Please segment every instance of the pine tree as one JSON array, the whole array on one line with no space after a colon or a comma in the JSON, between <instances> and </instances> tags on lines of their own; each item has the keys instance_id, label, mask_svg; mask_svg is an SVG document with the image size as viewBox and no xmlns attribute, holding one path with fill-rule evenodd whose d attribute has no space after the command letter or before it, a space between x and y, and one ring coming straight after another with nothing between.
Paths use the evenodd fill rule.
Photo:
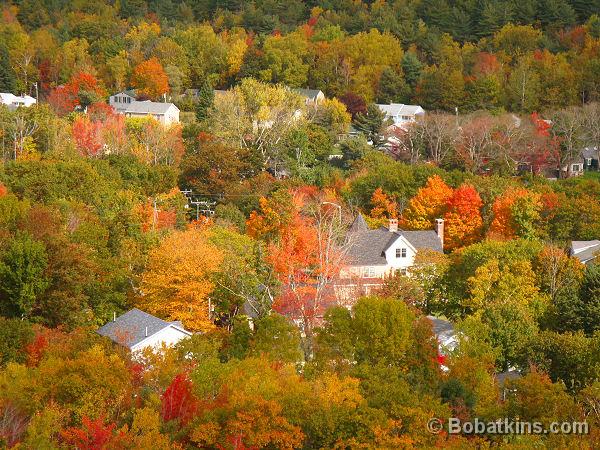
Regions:
<instances>
[{"instance_id":1,"label":"pine tree","mask_svg":"<svg viewBox=\"0 0 600 450\"><path fill-rule=\"evenodd\" d=\"M197 120L201 122L207 119L208 115L208 110L212 107L214 100L214 91L211 85L208 81L205 81L200 89L198 93L198 97L195 111Z\"/></svg>"},{"instance_id":2,"label":"pine tree","mask_svg":"<svg viewBox=\"0 0 600 450\"><path fill-rule=\"evenodd\" d=\"M374 147L379 147L383 142L382 134L385 127L388 123L385 118L385 114L380 110L378 106L370 103L365 114L359 113L354 120L354 125L357 130L364 134L368 141L370 141Z\"/></svg>"},{"instance_id":3,"label":"pine tree","mask_svg":"<svg viewBox=\"0 0 600 450\"><path fill-rule=\"evenodd\" d=\"M7 49L5 45L0 45L0 92L13 92L15 89L15 78L14 73L10 65L9 56Z\"/></svg>"},{"instance_id":4,"label":"pine tree","mask_svg":"<svg viewBox=\"0 0 600 450\"><path fill-rule=\"evenodd\" d=\"M402 76L389 67L386 67L382 72L380 77L377 95L377 102L386 104L394 102L402 102L406 100L409 93L409 89Z\"/></svg>"}]
</instances>

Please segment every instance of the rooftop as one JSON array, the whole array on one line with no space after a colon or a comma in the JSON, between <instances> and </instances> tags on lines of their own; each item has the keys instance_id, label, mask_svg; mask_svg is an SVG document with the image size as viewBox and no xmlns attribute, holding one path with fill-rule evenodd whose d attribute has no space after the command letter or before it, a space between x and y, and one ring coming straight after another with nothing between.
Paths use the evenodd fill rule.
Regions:
<instances>
[{"instance_id":1,"label":"rooftop","mask_svg":"<svg viewBox=\"0 0 600 450\"><path fill-rule=\"evenodd\" d=\"M147 100L149 101L133 101L130 103L116 104L114 105L117 111L127 113L154 114L165 114L171 107L178 108L172 103L155 102Z\"/></svg>"},{"instance_id":2,"label":"rooftop","mask_svg":"<svg viewBox=\"0 0 600 450\"><path fill-rule=\"evenodd\" d=\"M377 104L380 110L389 116L405 115L409 116L413 116L417 114L421 114L425 112L420 105L408 105L402 104L392 103L388 105L382 104Z\"/></svg>"},{"instance_id":3,"label":"rooftop","mask_svg":"<svg viewBox=\"0 0 600 450\"><path fill-rule=\"evenodd\" d=\"M168 322L135 308L118 317L114 320L106 324L97 330L98 334L105 336L117 343L126 347L131 348L135 346L147 338L168 327L173 326L186 333L180 321Z\"/></svg>"},{"instance_id":4,"label":"rooftop","mask_svg":"<svg viewBox=\"0 0 600 450\"><path fill-rule=\"evenodd\" d=\"M385 251L398 239L402 236L416 249L429 249L440 252L443 252L442 242L436 232L432 230L416 231L410 231L400 230L392 232L387 228L383 227L373 230L365 229L366 223L364 217L358 216L350 227L348 237L349 235L350 245L348 256L349 262L354 265L363 266L387 265L387 261L385 255Z\"/></svg>"}]
</instances>

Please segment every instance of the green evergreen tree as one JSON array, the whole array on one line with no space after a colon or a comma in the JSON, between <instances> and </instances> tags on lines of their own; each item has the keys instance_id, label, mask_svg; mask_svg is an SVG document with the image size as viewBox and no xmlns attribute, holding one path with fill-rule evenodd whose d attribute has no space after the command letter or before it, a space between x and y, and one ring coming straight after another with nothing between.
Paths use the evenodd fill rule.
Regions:
<instances>
[{"instance_id":1,"label":"green evergreen tree","mask_svg":"<svg viewBox=\"0 0 600 450\"><path fill-rule=\"evenodd\" d=\"M423 65L416 55L412 52L406 52L403 57L401 64L404 74L404 78L406 82L410 87L414 89L421 75Z\"/></svg>"},{"instance_id":2,"label":"green evergreen tree","mask_svg":"<svg viewBox=\"0 0 600 450\"><path fill-rule=\"evenodd\" d=\"M377 102L386 104L394 102L398 103L407 101L409 93L409 88L402 76L389 67L386 67L382 72L379 82L377 94Z\"/></svg>"},{"instance_id":3,"label":"green evergreen tree","mask_svg":"<svg viewBox=\"0 0 600 450\"><path fill-rule=\"evenodd\" d=\"M600 322L598 319L600 316L600 264L596 263L586 268L580 291L580 299L581 305L578 316L582 319L583 330L590 335L600 329Z\"/></svg>"},{"instance_id":4,"label":"green evergreen tree","mask_svg":"<svg viewBox=\"0 0 600 450\"><path fill-rule=\"evenodd\" d=\"M5 45L1 43L0 48L0 92L7 92L12 93L15 89L15 75L10 63L8 51Z\"/></svg>"},{"instance_id":5,"label":"green evergreen tree","mask_svg":"<svg viewBox=\"0 0 600 450\"><path fill-rule=\"evenodd\" d=\"M382 136L385 126L389 125L389 121L386 121L384 113L380 110L378 106L374 104L370 104L367 108L366 114L359 113L354 120L354 127L363 134L372 145L377 148L383 144L384 140Z\"/></svg>"},{"instance_id":6,"label":"green evergreen tree","mask_svg":"<svg viewBox=\"0 0 600 450\"><path fill-rule=\"evenodd\" d=\"M198 97L195 109L196 119L201 122L206 120L208 116L208 110L212 107L214 100L214 91L210 83L206 80L203 84L198 93Z\"/></svg>"},{"instance_id":7,"label":"green evergreen tree","mask_svg":"<svg viewBox=\"0 0 600 450\"><path fill-rule=\"evenodd\" d=\"M18 234L10 242L7 248L0 257L0 311L4 316L21 318L29 316L34 308L37 297L47 289L49 283L45 275L48 260L45 248L42 243L31 238L29 234Z\"/></svg>"}]
</instances>

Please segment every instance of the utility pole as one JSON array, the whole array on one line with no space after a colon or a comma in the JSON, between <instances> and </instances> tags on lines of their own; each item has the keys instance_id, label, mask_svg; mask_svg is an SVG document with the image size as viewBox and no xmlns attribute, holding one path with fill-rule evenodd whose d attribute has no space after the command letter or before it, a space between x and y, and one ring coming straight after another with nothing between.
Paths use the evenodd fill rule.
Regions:
<instances>
[{"instance_id":1,"label":"utility pole","mask_svg":"<svg viewBox=\"0 0 600 450\"><path fill-rule=\"evenodd\" d=\"M39 95L38 86L38 82L35 82L34 84L36 92L36 106L38 105L39 101Z\"/></svg>"}]
</instances>

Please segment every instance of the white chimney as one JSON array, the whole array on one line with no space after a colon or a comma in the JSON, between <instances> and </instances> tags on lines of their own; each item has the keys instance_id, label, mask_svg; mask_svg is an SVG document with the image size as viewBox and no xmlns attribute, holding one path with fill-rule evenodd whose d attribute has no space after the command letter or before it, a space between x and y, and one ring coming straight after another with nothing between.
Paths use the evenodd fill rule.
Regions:
<instances>
[{"instance_id":1,"label":"white chimney","mask_svg":"<svg viewBox=\"0 0 600 450\"><path fill-rule=\"evenodd\" d=\"M390 220L389 218L389 231L392 232L397 232L398 230L398 219L391 218Z\"/></svg>"},{"instance_id":2,"label":"white chimney","mask_svg":"<svg viewBox=\"0 0 600 450\"><path fill-rule=\"evenodd\" d=\"M444 219L438 218L435 222L435 231L436 233L439 237L441 241L442 245L443 248L444 244Z\"/></svg>"}]
</instances>

